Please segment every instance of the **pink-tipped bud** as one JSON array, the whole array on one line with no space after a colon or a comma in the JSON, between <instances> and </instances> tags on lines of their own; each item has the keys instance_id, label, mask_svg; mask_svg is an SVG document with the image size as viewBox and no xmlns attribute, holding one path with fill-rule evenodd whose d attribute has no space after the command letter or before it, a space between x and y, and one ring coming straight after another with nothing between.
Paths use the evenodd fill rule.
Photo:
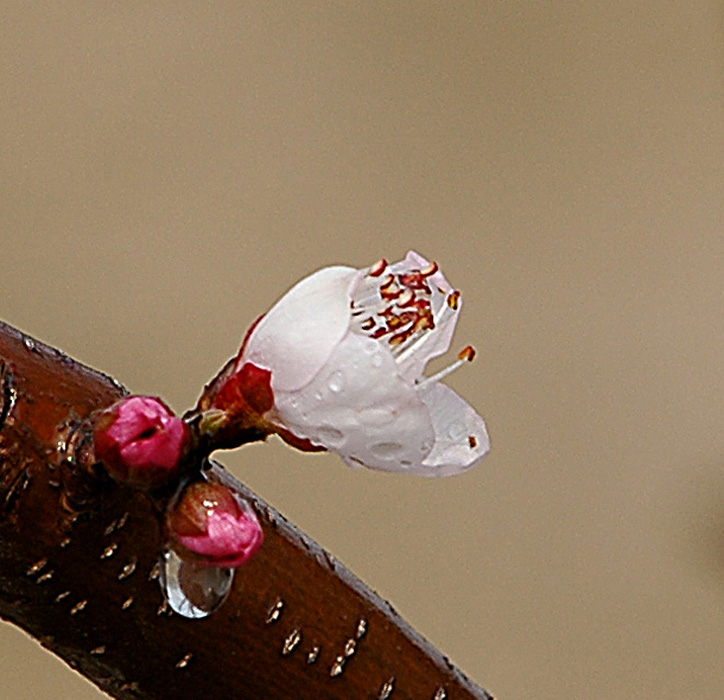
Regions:
<instances>
[{"instance_id":1,"label":"pink-tipped bud","mask_svg":"<svg viewBox=\"0 0 724 700\"><path fill-rule=\"evenodd\" d=\"M101 413L96 420L94 430L95 457L102 462L108 471L116 480L137 488L152 489L168 484L178 475L180 462L189 442L189 431L187 425L170 410L159 398L133 395L121 400Z\"/></svg>"},{"instance_id":2,"label":"pink-tipped bud","mask_svg":"<svg viewBox=\"0 0 724 700\"><path fill-rule=\"evenodd\" d=\"M187 487L176 504L172 506L167 516L167 525L169 533L180 554L189 553L204 565L234 568L247 563L263 543L263 532L255 514L249 505L240 499L227 486L200 481Z\"/></svg>"}]
</instances>

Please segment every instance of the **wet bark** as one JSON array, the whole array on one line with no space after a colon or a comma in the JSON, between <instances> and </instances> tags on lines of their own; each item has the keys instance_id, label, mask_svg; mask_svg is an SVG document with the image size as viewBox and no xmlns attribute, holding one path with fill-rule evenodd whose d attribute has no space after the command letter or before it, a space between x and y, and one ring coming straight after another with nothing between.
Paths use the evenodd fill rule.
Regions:
<instances>
[{"instance_id":1,"label":"wet bark","mask_svg":"<svg viewBox=\"0 0 724 700\"><path fill-rule=\"evenodd\" d=\"M378 597L330 555L242 485L236 485L256 508L266 539L258 555L237 573L229 600L207 619L189 620L167 610L157 578L161 539L156 516L146 498L80 466L84 459L82 421L91 411L108 406L124 394L123 386L0 322L0 617L21 627L114 698L233 698L330 699L383 698L428 700L490 698L402 620L390 605ZM213 471L220 480L233 479L217 465Z\"/></svg>"}]
</instances>

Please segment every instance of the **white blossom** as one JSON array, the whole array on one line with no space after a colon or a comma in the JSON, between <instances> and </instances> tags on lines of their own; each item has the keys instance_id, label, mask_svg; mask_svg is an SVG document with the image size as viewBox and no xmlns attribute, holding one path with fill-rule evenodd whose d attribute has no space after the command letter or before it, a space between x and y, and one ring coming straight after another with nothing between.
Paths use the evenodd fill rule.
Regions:
<instances>
[{"instance_id":1,"label":"white blossom","mask_svg":"<svg viewBox=\"0 0 724 700\"><path fill-rule=\"evenodd\" d=\"M349 465L432 476L446 476L467 470L489 451L489 439L484 422L471 406L439 380L475 355L472 347L466 347L452 366L430 378L423 374L428 361L448 351L462 303L460 293L452 288L436 265L411 251L404 260L390 265L385 260L362 270L340 266L324 268L303 280L282 297L251 331L238 359L237 370L249 363L271 372L274 407L263 417L273 426L339 454Z\"/></svg>"}]
</instances>

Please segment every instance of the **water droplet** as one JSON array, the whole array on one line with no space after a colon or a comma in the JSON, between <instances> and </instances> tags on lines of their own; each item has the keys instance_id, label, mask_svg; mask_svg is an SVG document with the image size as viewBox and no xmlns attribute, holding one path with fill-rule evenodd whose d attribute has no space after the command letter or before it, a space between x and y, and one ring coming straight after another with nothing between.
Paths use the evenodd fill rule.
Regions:
<instances>
[{"instance_id":1,"label":"water droplet","mask_svg":"<svg viewBox=\"0 0 724 700\"><path fill-rule=\"evenodd\" d=\"M329 388L332 392L337 393L341 392L344 387L344 376L341 370L336 370L332 375L329 381Z\"/></svg>"},{"instance_id":2,"label":"water droplet","mask_svg":"<svg viewBox=\"0 0 724 700\"><path fill-rule=\"evenodd\" d=\"M282 655L286 656L292 652L298 645L301 641L302 637L301 633L298 629L294 629L288 636L285 640L282 650Z\"/></svg>"},{"instance_id":3,"label":"water droplet","mask_svg":"<svg viewBox=\"0 0 724 700\"><path fill-rule=\"evenodd\" d=\"M330 669L330 677L336 677L342 674L344 670L345 656L337 656L336 660L332 665Z\"/></svg>"},{"instance_id":4,"label":"water droplet","mask_svg":"<svg viewBox=\"0 0 724 700\"><path fill-rule=\"evenodd\" d=\"M105 654L106 650L106 646L105 645L101 645L91 650L90 653L92 655L101 655Z\"/></svg>"},{"instance_id":5,"label":"water droplet","mask_svg":"<svg viewBox=\"0 0 724 700\"><path fill-rule=\"evenodd\" d=\"M112 557L118 548L118 546L115 542L104 549L99 558L103 560Z\"/></svg>"},{"instance_id":6,"label":"water droplet","mask_svg":"<svg viewBox=\"0 0 724 700\"><path fill-rule=\"evenodd\" d=\"M368 626L367 620L361 617L357 624L357 627L355 633L355 637L358 641L363 638L367 632Z\"/></svg>"},{"instance_id":7,"label":"water droplet","mask_svg":"<svg viewBox=\"0 0 724 700\"><path fill-rule=\"evenodd\" d=\"M126 524L129 518L129 513L125 512L118 520L116 527L116 530L119 530L123 528Z\"/></svg>"},{"instance_id":8,"label":"water droplet","mask_svg":"<svg viewBox=\"0 0 724 700\"><path fill-rule=\"evenodd\" d=\"M128 577L134 573L137 565L137 558L134 556L123 568L118 576L118 581L123 580Z\"/></svg>"},{"instance_id":9,"label":"water droplet","mask_svg":"<svg viewBox=\"0 0 724 700\"><path fill-rule=\"evenodd\" d=\"M54 600L55 604L61 602L70 595L70 591L68 590L57 595L55 599Z\"/></svg>"},{"instance_id":10,"label":"water droplet","mask_svg":"<svg viewBox=\"0 0 724 700\"><path fill-rule=\"evenodd\" d=\"M71 542L71 538L70 537L66 537L61 541L59 546L62 548L63 548L67 547L70 543Z\"/></svg>"},{"instance_id":11,"label":"water droplet","mask_svg":"<svg viewBox=\"0 0 724 700\"><path fill-rule=\"evenodd\" d=\"M160 562L156 562L149 572L148 579L151 581L159 579L160 573Z\"/></svg>"},{"instance_id":12,"label":"water droplet","mask_svg":"<svg viewBox=\"0 0 724 700\"><path fill-rule=\"evenodd\" d=\"M36 581L37 585L38 584L42 583L52 578L54 574L54 572L55 571L51 570L41 575Z\"/></svg>"},{"instance_id":13,"label":"water droplet","mask_svg":"<svg viewBox=\"0 0 724 700\"><path fill-rule=\"evenodd\" d=\"M267 624L271 624L277 622L281 616L284 606L284 602L278 597L274 602L269 609L265 622Z\"/></svg>"},{"instance_id":14,"label":"water droplet","mask_svg":"<svg viewBox=\"0 0 724 700\"><path fill-rule=\"evenodd\" d=\"M75 615L85 609L87 605L88 601L86 600L80 600L76 605L72 607L70 611L70 615Z\"/></svg>"},{"instance_id":15,"label":"water droplet","mask_svg":"<svg viewBox=\"0 0 724 700\"><path fill-rule=\"evenodd\" d=\"M170 548L163 555L161 565L161 586L168 603L175 612L187 618L203 618L215 611L226 598L231 588L235 570L221 567L204 566L192 561L183 560Z\"/></svg>"},{"instance_id":16,"label":"water droplet","mask_svg":"<svg viewBox=\"0 0 724 700\"><path fill-rule=\"evenodd\" d=\"M332 571L336 571L337 563L336 558L329 552L323 549L322 553L327 564Z\"/></svg>"},{"instance_id":17,"label":"water droplet","mask_svg":"<svg viewBox=\"0 0 724 700\"><path fill-rule=\"evenodd\" d=\"M193 653L188 653L174 666L178 669L186 668L193 657Z\"/></svg>"},{"instance_id":18,"label":"water droplet","mask_svg":"<svg viewBox=\"0 0 724 700\"><path fill-rule=\"evenodd\" d=\"M48 562L47 558L42 558L29 567L25 574L28 576L32 576L38 573L46 566Z\"/></svg>"},{"instance_id":19,"label":"water droplet","mask_svg":"<svg viewBox=\"0 0 724 700\"><path fill-rule=\"evenodd\" d=\"M30 338L25 336L24 340L24 344L27 349L31 351L35 349L35 342Z\"/></svg>"},{"instance_id":20,"label":"water droplet","mask_svg":"<svg viewBox=\"0 0 724 700\"><path fill-rule=\"evenodd\" d=\"M126 610L131 607L132 604L133 606L134 599L132 596L127 599L126 599L122 605L122 610Z\"/></svg>"},{"instance_id":21,"label":"water droplet","mask_svg":"<svg viewBox=\"0 0 724 700\"><path fill-rule=\"evenodd\" d=\"M393 457L401 451L403 447L400 443L390 442L384 442L373 445L369 450L376 456L382 458L389 458Z\"/></svg>"},{"instance_id":22,"label":"water droplet","mask_svg":"<svg viewBox=\"0 0 724 700\"><path fill-rule=\"evenodd\" d=\"M159 617L160 616L168 612L169 610L168 601L164 599L162 603L158 608L156 613Z\"/></svg>"},{"instance_id":23,"label":"water droplet","mask_svg":"<svg viewBox=\"0 0 724 700\"><path fill-rule=\"evenodd\" d=\"M378 694L378 700L388 700L391 696L394 690L395 678L391 676L382 686Z\"/></svg>"},{"instance_id":24,"label":"water droplet","mask_svg":"<svg viewBox=\"0 0 724 700\"><path fill-rule=\"evenodd\" d=\"M371 338L367 338L362 347L364 353L368 355L373 355L377 353L379 349L379 342Z\"/></svg>"},{"instance_id":25,"label":"water droplet","mask_svg":"<svg viewBox=\"0 0 724 700\"><path fill-rule=\"evenodd\" d=\"M355 653L356 649L356 642L354 639L350 639L345 643L344 654L345 657L351 657Z\"/></svg>"},{"instance_id":26,"label":"water droplet","mask_svg":"<svg viewBox=\"0 0 724 700\"><path fill-rule=\"evenodd\" d=\"M321 401L324 397L322 392L320 391L316 391L314 395L316 400L319 401Z\"/></svg>"},{"instance_id":27,"label":"water droplet","mask_svg":"<svg viewBox=\"0 0 724 700\"><path fill-rule=\"evenodd\" d=\"M338 429L328 425L323 425L318 428L316 432L320 443L332 448L339 448L345 443L345 435Z\"/></svg>"},{"instance_id":28,"label":"water droplet","mask_svg":"<svg viewBox=\"0 0 724 700\"><path fill-rule=\"evenodd\" d=\"M442 686L438 686L436 690L434 697L433 695L433 700L446 700L447 698L447 694L445 690Z\"/></svg>"},{"instance_id":29,"label":"water droplet","mask_svg":"<svg viewBox=\"0 0 724 700\"><path fill-rule=\"evenodd\" d=\"M320 648L318 645L314 645L307 655L307 663L312 664L316 662L318 658L320 652Z\"/></svg>"},{"instance_id":30,"label":"water droplet","mask_svg":"<svg viewBox=\"0 0 724 700\"><path fill-rule=\"evenodd\" d=\"M104 531L104 536L107 536L111 534L115 531L117 524L117 520L114 520L108 525Z\"/></svg>"}]
</instances>

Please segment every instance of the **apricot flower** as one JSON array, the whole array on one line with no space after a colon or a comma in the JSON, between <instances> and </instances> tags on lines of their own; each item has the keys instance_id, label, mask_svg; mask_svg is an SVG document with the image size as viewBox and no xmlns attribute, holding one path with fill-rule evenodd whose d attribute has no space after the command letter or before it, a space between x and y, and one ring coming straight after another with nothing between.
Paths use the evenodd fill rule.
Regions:
<instances>
[{"instance_id":1,"label":"apricot flower","mask_svg":"<svg viewBox=\"0 0 724 700\"><path fill-rule=\"evenodd\" d=\"M489 449L489 440L484 421L471 406L439 380L476 354L468 345L451 366L431 378L422 374L429 360L448 351L462 303L460 293L449 284L436 264L411 251L404 260L391 265L383 260L364 270L341 266L323 268L297 284L250 330L239 354L207 406L266 432L277 432L294 446L327 449L337 453L350 465L439 477L463 472L483 457Z\"/></svg>"}]
</instances>

